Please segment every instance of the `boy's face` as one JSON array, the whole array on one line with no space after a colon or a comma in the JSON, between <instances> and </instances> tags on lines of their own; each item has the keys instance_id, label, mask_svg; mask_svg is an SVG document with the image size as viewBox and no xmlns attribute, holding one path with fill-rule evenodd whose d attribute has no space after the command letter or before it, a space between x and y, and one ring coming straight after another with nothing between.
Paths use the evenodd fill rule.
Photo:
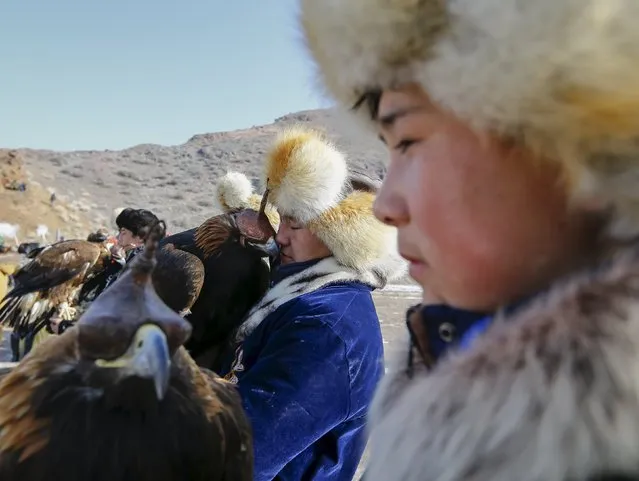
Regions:
<instances>
[{"instance_id":1,"label":"boy's face","mask_svg":"<svg viewBox=\"0 0 639 481\"><path fill-rule=\"evenodd\" d=\"M126 251L137 247L143 243L143 241L140 237L135 235L128 229L123 227L119 229L117 237L118 246L122 248Z\"/></svg>"},{"instance_id":2,"label":"boy's face","mask_svg":"<svg viewBox=\"0 0 639 481\"><path fill-rule=\"evenodd\" d=\"M548 162L536 161L527 153L488 136L480 136L451 115L435 108L420 87L410 86L400 90L384 92L379 107L379 132L390 152L390 166L375 204L375 214L382 221L397 227L399 251L410 263L410 274L424 288L424 301L437 301L461 308L491 310L536 292L573 265L588 247L585 216L569 209L566 192L557 168Z\"/></svg>"}]
</instances>

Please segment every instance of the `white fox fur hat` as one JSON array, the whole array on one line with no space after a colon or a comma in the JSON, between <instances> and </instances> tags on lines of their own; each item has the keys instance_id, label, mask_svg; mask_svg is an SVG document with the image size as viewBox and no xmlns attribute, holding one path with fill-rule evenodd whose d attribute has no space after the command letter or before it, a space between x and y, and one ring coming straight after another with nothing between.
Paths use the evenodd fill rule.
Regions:
<instances>
[{"instance_id":1,"label":"white fox fur hat","mask_svg":"<svg viewBox=\"0 0 639 481\"><path fill-rule=\"evenodd\" d=\"M466 122L473 128L494 133L529 147L541 157L557 162L563 167L572 194L615 207L616 214L610 226L610 234L622 237L639 235L639 27L639 2L634 0L310 0L301 0L300 20L306 43L319 71L319 81L344 107L351 109L367 93L414 83L420 84L434 102ZM372 126L369 113L359 108Z\"/></svg>"},{"instance_id":2,"label":"white fox fur hat","mask_svg":"<svg viewBox=\"0 0 639 481\"><path fill-rule=\"evenodd\" d=\"M253 187L251 182L245 174L231 171L222 176L216 185L216 199L219 207L223 212L227 213L233 210L242 209L251 209L259 211L261 204L262 196L254 193ZM280 222L279 215L275 208L270 204L266 204L265 213L273 228L277 230Z\"/></svg>"},{"instance_id":3,"label":"white fox fur hat","mask_svg":"<svg viewBox=\"0 0 639 481\"><path fill-rule=\"evenodd\" d=\"M288 216L306 225L328 248L340 264L358 271L376 270L386 279L393 279L405 273L405 264L398 255L396 243L396 229L385 225L376 219L373 213L374 193L352 189L345 156L321 134L312 130L293 128L280 133L267 156L264 174L265 185L268 190L268 199L277 209L281 216Z\"/></svg>"}]
</instances>

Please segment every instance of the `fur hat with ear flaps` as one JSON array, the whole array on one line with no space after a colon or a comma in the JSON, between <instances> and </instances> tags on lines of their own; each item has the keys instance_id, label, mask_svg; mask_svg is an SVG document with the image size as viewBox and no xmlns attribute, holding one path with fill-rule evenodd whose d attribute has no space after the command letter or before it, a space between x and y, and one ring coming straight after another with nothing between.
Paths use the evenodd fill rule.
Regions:
<instances>
[{"instance_id":1,"label":"fur hat with ear flaps","mask_svg":"<svg viewBox=\"0 0 639 481\"><path fill-rule=\"evenodd\" d=\"M295 128L283 132L278 136L267 157L264 175L269 200L277 209L281 216L288 216L304 224L327 246L339 264L360 272L374 270L387 280L396 278L404 273L405 265L398 255L396 245L396 230L378 221L373 214L374 193L351 187L345 156L319 133L311 130Z\"/></svg>"},{"instance_id":2,"label":"fur hat with ear flaps","mask_svg":"<svg viewBox=\"0 0 639 481\"><path fill-rule=\"evenodd\" d=\"M616 212L608 232L617 238L639 235L639 28L639 3L635 0L540 0L525 2L512 0L301 0L301 23L307 46L318 68L320 84L345 107L350 109L368 92L387 89L410 83L420 84L436 104L460 118L473 128L497 134L528 147L541 156L562 165L573 196L613 206ZM370 114L358 109L370 122Z\"/></svg>"},{"instance_id":3,"label":"fur hat with ear flaps","mask_svg":"<svg viewBox=\"0 0 639 481\"><path fill-rule=\"evenodd\" d=\"M252 184L248 177L242 173L231 171L222 176L216 185L216 198L219 208L226 213L238 209L251 209L259 211L261 206L262 196L254 193ZM279 215L275 208L269 202L265 209L265 213L274 229L278 229L280 220Z\"/></svg>"}]
</instances>

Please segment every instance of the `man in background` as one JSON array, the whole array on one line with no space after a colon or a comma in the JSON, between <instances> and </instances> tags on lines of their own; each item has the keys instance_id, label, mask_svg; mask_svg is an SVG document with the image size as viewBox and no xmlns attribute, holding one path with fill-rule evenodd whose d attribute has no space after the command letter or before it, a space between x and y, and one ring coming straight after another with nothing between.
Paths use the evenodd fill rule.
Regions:
<instances>
[{"instance_id":1,"label":"man in background","mask_svg":"<svg viewBox=\"0 0 639 481\"><path fill-rule=\"evenodd\" d=\"M126 208L120 212L115 221L118 228L117 243L111 250L112 256L111 263L107 268L105 273L106 279L105 289L109 287L117 278L122 271L125 265L143 248L145 240L150 228L159 221L158 217L150 211L145 209L140 209Z\"/></svg>"}]
</instances>

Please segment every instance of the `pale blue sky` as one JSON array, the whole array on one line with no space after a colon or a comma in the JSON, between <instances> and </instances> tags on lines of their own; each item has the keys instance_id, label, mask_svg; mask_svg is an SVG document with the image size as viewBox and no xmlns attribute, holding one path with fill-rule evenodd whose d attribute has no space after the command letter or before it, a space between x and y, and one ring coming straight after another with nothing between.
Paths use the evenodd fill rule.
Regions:
<instances>
[{"instance_id":1,"label":"pale blue sky","mask_svg":"<svg viewBox=\"0 0 639 481\"><path fill-rule=\"evenodd\" d=\"M25 147L61 150L92 149L119 149L141 143L179 144L194 134L241 128L267 123L284 114L327 105L313 86L310 64L302 45L296 22L296 0L0 0L0 147Z\"/></svg>"}]
</instances>

